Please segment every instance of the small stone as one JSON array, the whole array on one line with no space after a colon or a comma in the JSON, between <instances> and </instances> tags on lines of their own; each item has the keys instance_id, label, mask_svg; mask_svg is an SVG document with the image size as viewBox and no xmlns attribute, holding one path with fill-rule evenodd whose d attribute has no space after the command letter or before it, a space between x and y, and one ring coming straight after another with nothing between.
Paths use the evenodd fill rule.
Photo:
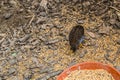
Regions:
<instances>
[{"instance_id":1,"label":"small stone","mask_svg":"<svg viewBox=\"0 0 120 80\"><path fill-rule=\"evenodd\" d=\"M8 72L10 74L8 75L15 73L16 71L16 69L14 68L10 68Z\"/></svg>"},{"instance_id":2,"label":"small stone","mask_svg":"<svg viewBox=\"0 0 120 80\"><path fill-rule=\"evenodd\" d=\"M10 19L8 18L12 17L13 14L9 12L7 13L6 13L2 16L6 19Z\"/></svg>"},{"instance_id":3,"label":"small stone","mask_svg":"<svg viewBox=\"0 0 120 80\"><path fill-rule=\"evenodd\" d=\"M83 24L84 22L84 20L78 20L77 23L79 24Z\"/></svg>"},{"instance_id":4,"label":"small stone","mask_svg":"<svg viewBox=\"0 0 120 80\"><path fill-rule=\"evenodd\" d=\"M17 61L16 59L12 59L8 61L10 62L9 63L12 65L18 62Z\"/></svg>"}]
</instances>

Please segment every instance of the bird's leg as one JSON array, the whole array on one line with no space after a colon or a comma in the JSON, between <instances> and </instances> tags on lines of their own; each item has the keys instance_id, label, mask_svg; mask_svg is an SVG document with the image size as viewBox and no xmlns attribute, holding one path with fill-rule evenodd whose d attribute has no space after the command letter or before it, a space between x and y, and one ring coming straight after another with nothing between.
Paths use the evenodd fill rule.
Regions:
<instances>
[{"instance_id":1,"label":"bird's leg","mask_svg":"<svg viewBox=\"0 0 120 80\"><path fill-rule=\"evenodd\" d=\"M80 45L79 43L79 47L82 47L83 49L83 44L82 44L84 40L85 36L82 36L80 40L79 41Z\"/></svg>"},{"instance_id":2,"label":"bird's leg","mask_svg":"<svg viewBox=\"0 0 120 80\"><path fill-rule=\"evenodd\" d=\"M84 40L85 36L82 36L82 37L79 41L80 44L79 45L80 48L84 48L83 43L87 42Z\"/></svg>"},{"instance_id":3,"label":"bird's leg","mask_svg":"<svg viewBox=\"0 0 120 80\"><path fill-rule=\"evenodd\" d=\"M86 46L82 45L87 41L85 39L84 42L83 42L79 44L79 48L84 48Z\"/></svg>"}]
</instances>

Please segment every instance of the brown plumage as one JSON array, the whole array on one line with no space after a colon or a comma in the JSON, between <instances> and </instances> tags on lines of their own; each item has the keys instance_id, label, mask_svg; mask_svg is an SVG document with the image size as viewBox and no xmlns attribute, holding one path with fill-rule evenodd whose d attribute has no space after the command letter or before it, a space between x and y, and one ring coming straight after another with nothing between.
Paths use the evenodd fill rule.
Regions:
<instances>
[{"instance_id":1,"label":"brown plumage","mask_svg":"<svg viewBox=\"0 0 120 80\"><path fill-rule=\"evenodd\" d=\"M69 39L69 43L71 47L71 48L73 51L74 52L78 49L79 45L84 39L84 30L83 26L79 25L78 25L74 27L73 27L71 31L70 30Z\"/></svg>"}]
</instances>

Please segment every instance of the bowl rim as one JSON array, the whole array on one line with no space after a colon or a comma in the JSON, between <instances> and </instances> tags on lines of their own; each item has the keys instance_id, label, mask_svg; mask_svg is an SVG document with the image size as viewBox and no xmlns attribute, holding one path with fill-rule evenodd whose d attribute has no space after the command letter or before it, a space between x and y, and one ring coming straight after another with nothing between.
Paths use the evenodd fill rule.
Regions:
<instances>
[{"instance_id":1,"label":"bowl rim","mask_svg":"<svg viewBox=\"0 0 120 80\"><path fill-rule=\"evenodd\" d=\"M65 69L61 74L57 76L57 80L64 80L65 76L66 78L67 76L71 71L78 70L82 70L86 69L91 70L99 69L103 69L110 73L114 78L116 80L120 80L120 72L116 69L108 64L103 63L99 62L81 62L83 63L78 63L72 66ZM89 68L84 66L89 66L91 66L89 65L93 66ZM84 68L80 67L82 66L86 67ZM115 77L117 74L117 78ZM97 65L97 69L96 67ZM95 67L94 68L94 66L95 66Z\"/></svg>"}]
</instances>

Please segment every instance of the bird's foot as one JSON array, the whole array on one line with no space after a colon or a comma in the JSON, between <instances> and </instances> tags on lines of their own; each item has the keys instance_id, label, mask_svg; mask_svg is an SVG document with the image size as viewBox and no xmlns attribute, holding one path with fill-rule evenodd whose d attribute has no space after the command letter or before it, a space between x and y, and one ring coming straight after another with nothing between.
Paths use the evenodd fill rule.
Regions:
<instances>
[{"instance_id":1,"label":"bird's foot","mask_svg":"<svg viewBox=\"0 0 120 80\"><path fill-rule=\"evenodd\" d=\"M80 44L79 46L80 48L84 48L83 44Z\"/></svg>"}]
</instances>

